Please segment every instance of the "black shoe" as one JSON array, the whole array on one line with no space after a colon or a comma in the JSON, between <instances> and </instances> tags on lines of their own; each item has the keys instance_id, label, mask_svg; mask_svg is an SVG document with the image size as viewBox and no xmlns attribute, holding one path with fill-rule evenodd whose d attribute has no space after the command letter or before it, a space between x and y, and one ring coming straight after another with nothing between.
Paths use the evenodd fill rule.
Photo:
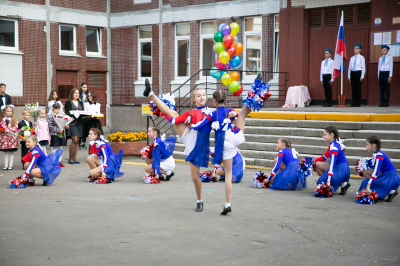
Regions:
<instances>
[{"instance_id":1,"label":"black shoe","mask_svg":"<svg viewBox=\"0 0 400 266\"><path fill-rule=\"evenodd\" d=\"M196 213L197 212L202 212L203 210L203 202L199 202L201 203L197 203Z\"/></svg>"},{"instance_id":2,"label":"black shoe","mask_svg":"<svg viewBox=\"0 0 400 266\"><path fill-rule=\"evenodd\" d=\"M382 103L377 107L384 107L385 105L386 104L382 104Z\"/></svg>"},{"instance_id":3,"label":"black shoe","mask_svg":"<svg viewBox=\"0 0 400 266\"><path fill-rule=\"evenodd\" d=\"M223 176L221 175L219 179L219 181L225 182L225 176Z\"/></svg>"},{"instance_id":4,"label":"black shoe","mask_svg":"<svg viewBox=\"0 0 400 266\"><path fill-rule=\"evenodd\" d=\"M87 149L85 145L86 144L82 144L81 148L84 150L85 149Z\"/></svg>"},{"instance_id":5,"label":"black shoe","mask_svg":"<svg viewBox=\"0 0 400 266\"><path fill-rule=\"evenodd\" d=\"M6 165L3 169L3 171L7 171L8 169L8 167Z\"/></svg>"},{"instance_id":6,"label":"black shoe","mask_svg":"<svg viewBox=\"0 0 400 266\"><path fill-rule=\"evenodd\" d=\"M149 95L152 90L149 80L146 78L145 81L145 89L143 93L143 96L148 97L149 97Z\"/></svg>"},{"instance_id":7,"label":"black shoe","mask_svg":"<svg viewBox=\"0 0 400 266\"><path fill-rule=\"evenodd\" d=\"M75 164L75 162L73 160L72 162L68 160L68 163L71 164Z\"/></svg>"},{"instance_id":8,"label":"black shoe","mask_svg":"<svg viewBox=\"0 0 400 266\"><path fill-rule=\"evenodd\" d=\"M345 195L348 189L348 188L352 185L348 182L345 187L341 187L341 193L340 191L339 195Z\"/></svg>"},{"instance_id":9,"label":"black shoe","mask_svg":"<svg viewBox=\"0 0 400 266\"><path fill-rule=\"evenodd\" d=\"M164 176L160 174L158 178L159 180L164 181Z\"/></svg>"},{"instance_id":10,"label":"black shoe","mask_svg":"<svg viewBox=\"0 0 400 266\"><path fill-rule=\"evenodd\" d=\"M26 186L28 187L33 186L36 184L33 182L28 182Z\"/></svg>"},{"instance_id":11,"label":"black shoe","mask_svg":"<svg viewBox=\"0 0 400 266\"><path fill-rule=\"evenodd\" d=\"M224 207L223 212L222 210L221 215L225 215L229 213L230 211L231 213L231 207L230 206L227 208Z\"/></svg>"},{"instance_id":12,"label":"black shoe","mask_svg":"<svg viewBox=\"0 0 400 266\"><path fill-rule=\"evenodd\" d=\"M356 107L360 107L361 105L362 104L357 104Z\"/></svg>"},{"instance_id":13,"label":"black shoe","mask_svg":"<svg viewBox=\"0 0 400 266\"><path fill-rule=\"evenodd\" d=\"M352 107L356 107L356 103L353 103L349 106Z\"/></svg>"},{"instance_id":14,"label":"black shoe","mask_svg":"<svg viewBox=\"0 0 400 266\"><path fill-rule=\"evenodd\" d=\"M172 171L170 175L167 175L165 181L170 181L171 177L174 176L174 172Z\"/></svg>"},{"instance_id":15,"label":"black shoe","mask_svg":"<svg viewBox=\"0 0 400 266\"><path fill-rule=\"evenodd\" d=\"M384 104L383 108L384 107L389 107L389 104Z\"/></svg>"},{"instance_id":16,"label":"black shoe","mask_svg":"<svg viewBox=\"0 0 400 266\"><path fill-rule=\"evenodd\" d=\"M47 186L49 184L47 182L43 180L42 186Z\"/></svg>"},{"instance_id":17,"label":"black shoe","mask_svg":"<svg viewBox=\"0 0 400 266\"><path fill-rule=\"evenodd\" d=\"M326 104L322 107L332 107L332 105L330 104Z\"/></svg>"},{"instance_id":18,"label":"black shoe","mask_svg":"<svg viewBox=\"0 0 400 266\"><path fill-rule=\"evenodd\" d=\"M262 74L260 73L258 74L256 79L260 80L261 82L262 78Z\"/></svg>"},{"instance_id":19,"label":"black shoe","mask_svg":"<svg viewBox=\"0 0 400 266\"><path fill-rule=\"evenodd\" d=\"M397 189L394 193L388 195L388 198L385 200L383 201L387 202L391 202L393 199L398 193Z\"/></svg>"}]
</instances>

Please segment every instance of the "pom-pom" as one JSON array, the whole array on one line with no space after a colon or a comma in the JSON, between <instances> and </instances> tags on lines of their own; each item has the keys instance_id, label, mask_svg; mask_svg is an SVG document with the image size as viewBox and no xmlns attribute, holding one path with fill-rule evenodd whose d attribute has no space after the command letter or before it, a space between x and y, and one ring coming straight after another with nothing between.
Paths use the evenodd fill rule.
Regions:
<instances>
[{"instance_id":1,"label":"pom-pom","mask_svg":"<svg viewBox=\"0 0 400 266\"><path fill-rule=\"evenodd\" d=\"M210 147L210 150L209 155L212 159L214 156L215 152L215 148L214 147Z\"/></svg>"},{"instance_id":2,"label":"pom-pom","mask_svg":"<svg viewBox=\"0 0 400 266\"><path fill-rule=\"evenodd\" d=\"M298 168L298 171L303 178L308 178L306 177L312 176L315 166L315 162L313 162L311 157L306 157L302 159Z\"/></svg>"},{"instance_id":3,"label":"pom-pom","mask_svg":"<svg viewBox=\"0 0 400 266\"><path fill-rule=\"evenodd\" d=\"M356 163L354 168L359 176L363 177L363 171L365 170L372 169L376 166L374 166L375 162L374 158L370 158L362 157Z\"/></svg>"},{"instance_id":4,"label":"pom-pom","mask_svg":"<svg viewBox=\"0 0 400 266\"><path fill-rule=\"evenodd\" d=\"M101 184L112 183L112 179L111 179L107 177L105 178L99 177L98 179L93 182L96 184Z\"/></svg>"},{"instance_id":5,"label":"pom-pom","mask_svg":"<svg viewBox=\"0 0 400 266\"><path fill-rule=\"evenodd\" d=\"M204 171L203 173L199 174L201 181L202 182L217 182L217 178L212 176L214 174L210 171Z\"/></svg>"},{"instance_id":6,"label":"pom-pom","mask_svg":"<svg viewBox=\"0 0 400 266\"><path fill-rule=\"evenodd\" d=\"M23 180L22 179L21 177L17 177L14 179L9 181L10 187L12 189L17 189L17 188L21 189L26 188L26 186L28 182L28 180L27 179Z\"/></svg>"},{"instance_id":7,"label":"pom-pom","mask_svg":"<svg viewBox=\"0 0 400 266\"><path fill-rule=\"evenodd\" d=\"M161 182L156 176L154 173L150 173L152 174L148 174L143 178L144 182L144 183L149 184L156 184Z\"/></svg>"},{"instance_id":8,"label":"pom-pom","mask_svg":"<svg viewBox=\"0 0 400 266\"><path fill-rule=\"evenodd\" d=\"M375 204L377 202L378 196L377 192L372 190L370 195L367 195L365 191L360 191L357 196L356 202L359 204Z\"/></svg>"},{"instance_id":9,"label":"pom-pom","mask_svg":"<svg viewBox=\"0 0 400 266\"><path fill-rule=\"evenodd\" d=\"M262 80L256 79L254 83L255 84L252 84L250 89L248 92L248 96L244 99L243 100L243 104L247 106L253 111L258 111L263 107L265 102L271 95L271 94L268 89L271 85L269 83L265 84L260 81Z\"/></svg>"},{"instance_id":10,"label":"pom-pom","mask_svg":"<svg viewBox=\"0 0 400 266\"><path fill-rule=\"evenodd\" d=\"M330 186L327 186L323 181L322 183L318 185L314 192L315 192L315 197L320 197L324 198L327 197L331 197L333 196L330 190Z\"/></svg>"},{"instance_id":11,"label":"pom-pom","mask_svg":"<svg viewBox=\"0 0 400 266\"><path fill-rule=\"evenodd\" d=\"M264 181L269 178L264 174L264 173L260 171L255 174L254 177L253 181L255 189L256 188L268 188L270 187L270 183L269 182L265 184Z\"/></svg>"},{"instance_id":12,"label":"pom-pom","mask_svg":"<svg viewBox=\"0 0 400 266\"><path fill-rule=\"evenodd\" d=\"M98 178L97 177L93 177L89 175L87 178L88 183L89 182L93 182L97 180Z\"/></svg>"},{"instance_id":13,"label":"pom-pom","mask_svg":"<svg viewBox=\"0 0 400 266\"><path fill-rule=\"evenodd\" d=\"M143 159L144 161L146 157L150 159L152 159L152 154L154 146L154 142L148 146L141 149L142 160Z\"/></svg>"},{"instance_id":14,"label":"pom-pom","mask_svg":"<svg viewBox=\"0 0 400 266\"><path fill-rule=\"evenodd\" d=\"M170 93L165 93L167 94L159 94L157 97L162 101L172 110L176 111L177 109L177 107L175 105L175 97L174 95ZM153 114L153 115L157 116L161 116L161 112L158 107L157 107L153 101L150 101L149 103L149 107L150 107Z\"/></svg>"}]
</instances>

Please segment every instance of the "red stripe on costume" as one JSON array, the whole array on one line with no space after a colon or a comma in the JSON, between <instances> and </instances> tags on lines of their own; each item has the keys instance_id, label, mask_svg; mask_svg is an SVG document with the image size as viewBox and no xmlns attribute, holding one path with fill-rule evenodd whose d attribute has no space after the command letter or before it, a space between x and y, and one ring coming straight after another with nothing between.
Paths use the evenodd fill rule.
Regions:
<instances>
[{"instance_id":1,"label":"red stripe on costume","mask_svg":"<svg viewBox=\"0 0 400 266\"><path fill-rule=\"evenodd\" d=\"M40 154L34 154L33 157L40 157Z\"/></svg>"},{"instance_id":2,"label":"red stripe on costume","mask_svg":"<svg viewBox=\"0 0 400 266\"><path fill-rule=\"evenodd\" d=\"M338 152L330 152L331 155L338 155Z\"/></svg>"},{"instance_id":3,"label":"red stripe on costume","mask_svg":"<svg viewBox=\"0 0 400 266\"><path fill-rule=\"evenodd\" d=\"M277 157L278 156L283 157L283 153L278 153Z\"/></svg>"},{"instance_id":4,"label":"red stripe on costume","mask_svg":"<svg viewBox=\"0 0 400 266\"><path fill-rule=\"evenodd\" d=\"M106 148L106 145L102 144L98 149L102 150L100 149L105 148Z\"/></svg>"},{"instance_id":5,"label":"red stripe on costume","mask_svg":"<svg viewBox=\"0 0 400 266\"><path fill-rule=\"evenodd\" d=\"M210 122L212 119L208 114L206 117Z\"/></svg>"},{"instance_id":6,"label":"red stripe on costume","mask_svg":"<svg viewBox=\"0 0 400 266\"><path fill-rule=\"evenodd\" d=\"M333 176L333 174L332 173L328 173L328 176Z\"/></svg>"},{"instance_id":7,"label":"red stripe on costume","mask_svg":"<svg viewBox=\"0 0 400 266\"><path fill-rule=\"evenodd\" d=\"M103 165L103 168L107 168L107 166L105 165Z\"/></svg>"},{"instance_id":8,"label":"red stripe on costume","mask_svg":"<svg viewBox=\"0 0 400 266\"><path fill-rule=\"evenodd\" d=\"M27 176L30 174L26 172L24 174Z\"/></svg>"},{"instance_id":9,"label":"red stripe on costume","mask_svg":"<svg viewBox=\"0 0 400 266\"><path fill-rule=\"evenodd\" d=\"M380 157L376 157L376 159L383 160L384 160L384 157L378 156Z\"/></svg>"},{"instance_id":10,"label":"red stripe on costume","mask_svg":"<svg viewBox=\"0 0 400 266\"><path fill-rule=\"evenodd\" d=\"M373 176L369 177L373 180L375 180L377 178Z\"/></svg>"}]
</instances>

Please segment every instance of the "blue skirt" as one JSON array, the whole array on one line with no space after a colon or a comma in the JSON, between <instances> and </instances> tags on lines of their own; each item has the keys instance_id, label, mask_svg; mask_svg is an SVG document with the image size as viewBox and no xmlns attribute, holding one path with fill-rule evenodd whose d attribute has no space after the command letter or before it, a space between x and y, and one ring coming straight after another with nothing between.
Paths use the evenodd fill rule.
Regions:
<instances>
[{"instance_id":1,"label":"blue skirt","mask_svg":"<svg viewBox=\"0 0 400 266\"><path fill-rule=\"evenodd\" d=\"M334 173L332 177L330 182L331 184L331 191L334 192L340 187L343 182L348 182L350 178L350 170L348 162L344 162L346 163L335 164L334 169ZM328 169L324 174L319 177L318 181L318 185L322 183L323 181L326 185L326 183L328 179Z\"/></svg>"},{"instance_id":2,"label":"blue skirt","mask_svg":"<svg viewBox=\"0 0 400 266\"><path fill-rule=\"evenodd\" d=\"M48 155L47 158L40 163L37 163L37 167L41 170L41 173L43 177L43 180L47 182L50 186L53 183L60 173L61 172L61 168L59 164L59 159L62 154L62 149L58 149L58 150Z\"/></svg>"},{"instance_id":3,"label":"blue skirt","mask_svg":"<svg viewBox=\"0 0 400 266\"><path fill-rule=\"evenodd\" d=\"M400 185L400 178L398 173L397 170L393 170L380 175L375 179L377 180L372 181L370 188L371 191L376 191L380 199L384 199L387 196L391 190L397 189ZM359 192L364 189L365 189L368 183L369 179L365 179L361 184L359 190Z\"/></svg>"},{"instance_id":4,"label":"blue skirt","mask_svg":"<svg viewBox=\"0 0 400 266\"><path fill-rule=\"evenodd\" d=\"M212 159L212 164L221 164L223 159L223 151L225 139L225 131L221 131L223 132L215 132L214 143L214 156Z\"/></svg>"},{"instance_id":5,"label":"blue skirt","mask_svg":"<svg viewBox=\"0 0 400 266\"><path fill-rule=\"evenodd\" d=\"M124 173L123 172L119 172L122 162L123 153L121 149L120 149L119 153L111 155L108 159L106 171L106 174L108 178L113 179L118 178L124 175Z\"/></svg>"},{"instance_id":6,"label":"blue skirt","mask_svg":"<svg viewBox=\"0 0 400 266\"><path fill-rule=\"evenodd\" d=\"M302 178L298 171L299 161L293 161L286 165L286 168L281 171L282 172L277 173L272 184L270 188L274 190L279 189L301 189L306 188L306 178Z\"/></svg>"},{"instance_id":7,"label":"blue skirt","mask_svg":"<svg viewBox=\"0 0 400 266\"><path fill-rule=\"evenodd\" d=\"M233 157L232 170L232 180L233 180L239 183L242 179L243 175L243 158L240 154L239 152ZM221 170L225 171L223 166Z\"/></svg>"},{"instance_id":8,"label":"blue skirt","mask_svg":"<svg viewBox=\"0 0 400 266\"><path fill-rule=\"evenodd\" d=\"M209 158L209 138L210 132L206 133L199 131L198 130L197 134L195 147L193 149L185 160L185 161L190 162L194 165L198 167L203 167L208 168Z\"/></svg>"}]
</instances>

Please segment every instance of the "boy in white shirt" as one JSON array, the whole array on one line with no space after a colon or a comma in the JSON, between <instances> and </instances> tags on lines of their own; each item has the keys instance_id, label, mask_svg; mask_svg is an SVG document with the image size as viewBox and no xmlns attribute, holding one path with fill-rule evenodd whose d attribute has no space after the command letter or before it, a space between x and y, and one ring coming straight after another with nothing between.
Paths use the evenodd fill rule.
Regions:
<instances>
[{"instance_id":1,"label":"boy in white shirt","mask_svg":"<svg viewBox=\"0 0 400 266\"><path fill-rule=\"evenodd\" d=\"M324 89L326 102L324 106L322 107L331 107L332 105L332 82L334 81L333 76L333 66L334 62L331 58L332 53L331 49L327 48L325 50L325 60L323 60L321 64L320 77L321 84L323 85Z\"/></svg>"},{"instance_id":2,"label":"boy in white shirt","mask_svg":"<svg viewBox=\"0 0 400 266\"><path fill-rule=\"evenodd\" d=\"M379 58L378 67L378 76L380 91L380 103L379 107L388 107L389 105L390 89L390 83L392 78L393 68L393 58L392 56L388 54L390 47L387 45L382 45L381 47L383 56ZM385 98L385 94L386 92L386 96Z\"/></svg>"},{"instance_id":3,"label":"boy in white shirt","mask_svg":"<svg viewBox=\"0 0 400 266\"><path fill-rule=\"evenodd\" d=\"M348 78L351 83L352 91L352 102L351 107L360 107L361 103L361 88L362 82L364 78L366 70L365 65L365 59L360 53L362 49L362 48L361 44L357 43L354 46L354 54L355 54L350 60L349 65Z\"/></svg>"}]
</instances>

